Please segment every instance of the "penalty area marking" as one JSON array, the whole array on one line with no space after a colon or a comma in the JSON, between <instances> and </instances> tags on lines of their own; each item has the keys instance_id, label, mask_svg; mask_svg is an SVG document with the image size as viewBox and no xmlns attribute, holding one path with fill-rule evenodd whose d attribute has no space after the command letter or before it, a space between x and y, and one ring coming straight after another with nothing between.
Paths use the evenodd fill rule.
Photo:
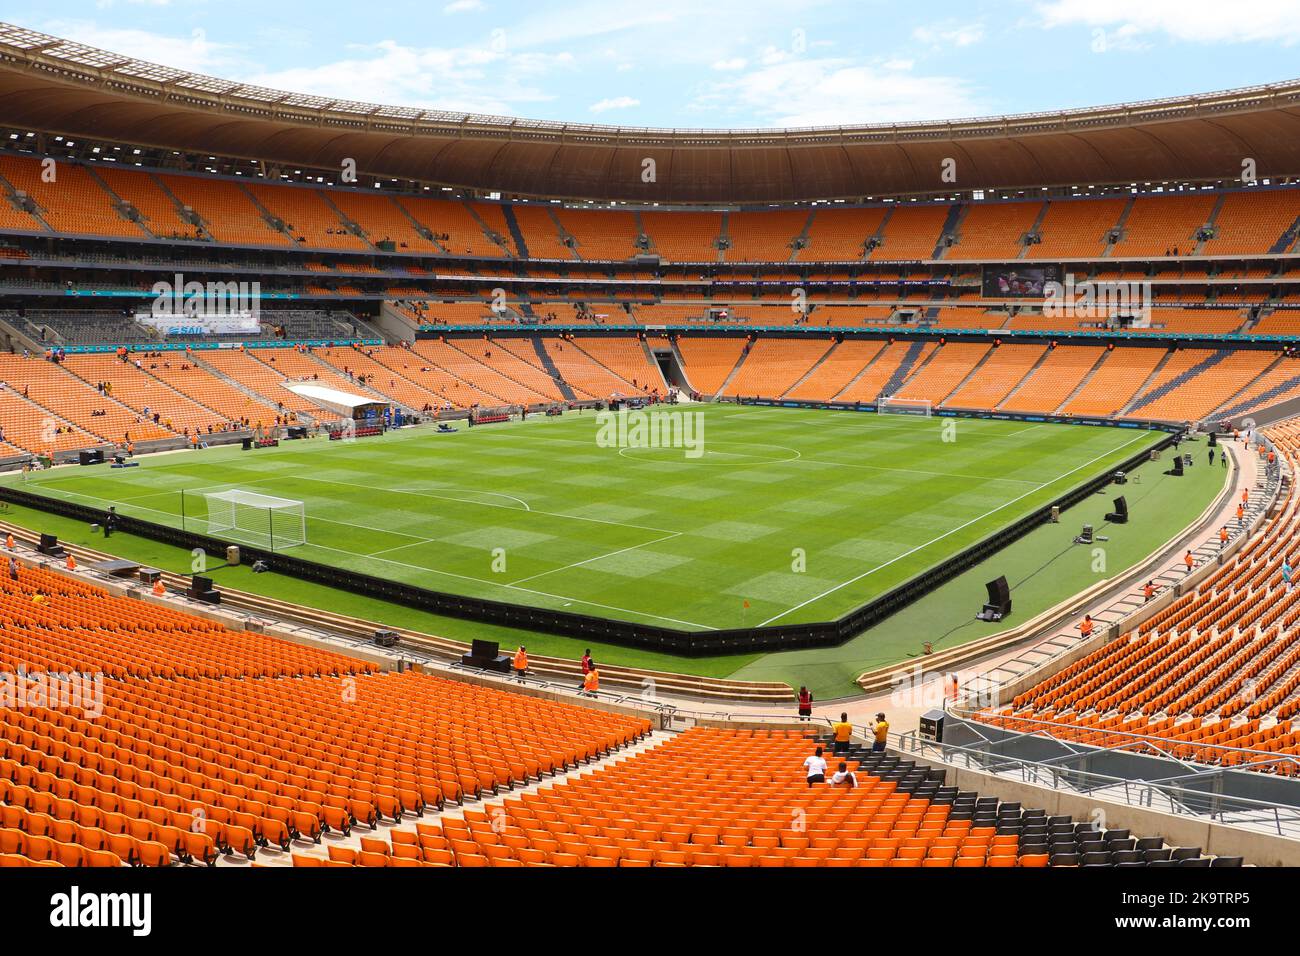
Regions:
<instances>
[{"instance_id":1,"label":"penalty area marking","mask_svg":"<svg viewBox=\"0 0 1300 956\"><path fill-rule=\"evenodd\" d=\"M1002 504L997 507L895 557L767 619L757 626L765 626L825 597L861 580L978 522L1014 504L1127 447L1146 436L1138 435L1123 444L1100 455Z\"/></svg>"}]
</instances>

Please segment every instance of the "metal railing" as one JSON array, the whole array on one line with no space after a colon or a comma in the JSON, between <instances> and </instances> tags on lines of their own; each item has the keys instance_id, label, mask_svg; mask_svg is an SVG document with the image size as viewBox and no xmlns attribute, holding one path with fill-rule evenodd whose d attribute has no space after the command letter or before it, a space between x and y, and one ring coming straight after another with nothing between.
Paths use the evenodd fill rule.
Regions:
<instances>
[{"instance_id":1,"label":"metal railing","mask_svg":"<svg viewBox=\"0 0 1300 956\"><path fill-rule=\"evenodd\" d=\"M892 736L895 748L902 752L939 761L945 765L972 770L1048 788L1184 817L1195 817L1225 825L1267 832L1290 839L1300 839L1300 807L1291 807L1188 787L1189 782L1209 783L1222 770L1205 768L1182 775L1154 780L1140 780L1097 773L1064 766L1060 759L1085 759L1089 755L1082 752L1047 761L1038 761L1004 755L985 748L947 744L923 738L915 730Z\"/></svg>"}]
</instances>

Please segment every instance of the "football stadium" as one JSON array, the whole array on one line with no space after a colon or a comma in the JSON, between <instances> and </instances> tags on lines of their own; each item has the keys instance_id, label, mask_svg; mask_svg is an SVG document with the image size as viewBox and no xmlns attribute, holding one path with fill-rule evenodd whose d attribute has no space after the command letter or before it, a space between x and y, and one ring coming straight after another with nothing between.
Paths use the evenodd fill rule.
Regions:
<instances>
[{"instance_id":1,"label":"football stadium","mask_svg":"<svg viewBox=\"0 0 1300 956\"><path fill-rule=\"evenodd\" d=\"M237 59L187 57L228 67L192 70L111 3L60 31L14 13L0 27L0 874L15 922L195 937L195 891L254 914L276 894L295 933L348 934L320 903L379 890L399 913L414 892L473 913L485 904L604 910L642 891L773 902L795 926L819 896L856 891L895 917L1013 912L1074 897L1023 919L1091 934L1125 925L1223 931L1256 928L1271 868L1300 866L1300 496L1300 81L1206 86L1184 71L1172 96L1084 99L1040 76L1051 110L970 117L731 125L616 125L461 110L455 97L507 48L495 31L482 59L461 50L446 89L386 103L390 78L357 66L343 98L311 69L312 7L275 83ZM635 108L611 59L591 112ZM820 64L801 29L766 61ZM951 33L953 50L997 42L981 30ZM495 16L471 1L426 16ZM608 33L650 42L654 20ZM938 33L918 25L912 39L937 57Z\"/></svg>"}]
</instances>

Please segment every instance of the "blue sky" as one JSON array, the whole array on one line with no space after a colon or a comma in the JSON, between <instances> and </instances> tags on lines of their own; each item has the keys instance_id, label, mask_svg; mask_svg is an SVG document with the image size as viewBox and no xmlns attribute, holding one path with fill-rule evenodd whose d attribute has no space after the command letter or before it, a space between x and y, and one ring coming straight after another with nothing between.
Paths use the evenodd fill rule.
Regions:
<instances>
[{"instance_id":1,"label":"blue sky","mask_svg":"<svg viewBox=\"0 0 1300 956\"><path fill-rule=\"evenodd\" d=\"M1294 79L1300 32L1300 0L1254 0L1247 4L1200 0L1023 0L904 3L875 0L613 0L560 4L473 0L366 3L228 0L60 0L54 9L0 0L0 20L168 65L279 89L390 104L615 125L736 128L927 120L1083 107Z\"/></svg>"}]
</instances>

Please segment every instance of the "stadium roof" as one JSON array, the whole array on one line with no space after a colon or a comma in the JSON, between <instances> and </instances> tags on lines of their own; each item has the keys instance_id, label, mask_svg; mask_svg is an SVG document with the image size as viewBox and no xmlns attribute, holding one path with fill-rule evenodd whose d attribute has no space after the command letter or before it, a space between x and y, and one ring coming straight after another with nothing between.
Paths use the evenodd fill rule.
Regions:
<instances>
[{"instance_id":1,"label":"stadium roof","mask_svg":"<svg viewBox=\"0 0 1300 956\"><path fill-rule=\"evenodd\" d=\"M362 174L548 198L730 204L896 196L962 190L1238 179L1245 160L1252 160L1260 178L1300 176L1300 80L1208 94L1087 109L934 122L782 129L657 129L562 123L371 104L267 89L152 64L0 22L0 122L8 126L133 145L328 169L354 158ZM942 179L944 159L955 160L955 182ZM654 160L654 178L644 176L646 159Z\"/></svg>"}]
</instances>

